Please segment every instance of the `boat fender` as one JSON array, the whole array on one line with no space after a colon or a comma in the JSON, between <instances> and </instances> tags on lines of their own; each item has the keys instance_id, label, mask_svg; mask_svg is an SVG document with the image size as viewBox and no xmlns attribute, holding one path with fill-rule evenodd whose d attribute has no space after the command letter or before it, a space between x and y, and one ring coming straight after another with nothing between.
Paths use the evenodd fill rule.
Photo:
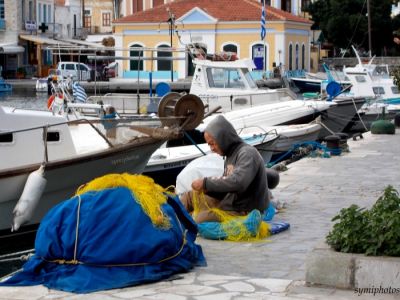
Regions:
<instances>
[{"instance_id":1,"label":"boat fender","mask_svg":"<svg viewBox=\"0 0 400 300\"><path fill-rule=\"evenodd\" d=\"M47 181L44 177L44 164L37 170L32 172L28 177L23 190L22 194L15 207L13 211L13 222L11 230L13 232L19 230L20 226L26 223L30 220L35 209L42 195L46 185Z\"/></svg>"}]
</instances>

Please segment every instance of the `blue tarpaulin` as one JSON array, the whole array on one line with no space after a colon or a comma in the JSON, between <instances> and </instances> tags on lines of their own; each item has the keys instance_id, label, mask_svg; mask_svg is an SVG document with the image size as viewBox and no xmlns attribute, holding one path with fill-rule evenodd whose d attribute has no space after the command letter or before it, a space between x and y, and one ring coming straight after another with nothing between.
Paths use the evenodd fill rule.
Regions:
<instances>
[{"instance_id":1,"label":"blue tarpaulin","mask_svg":"<svg viewBox=\"0 0 400 300\"><path fill-rule=\"evenodd\" d=\"M43 284L49 288L79 293L83 293L115 288L120 288L163 279L180 272L186 272L195 266L205 266L206 262L200 246L195 244L197 226L176 197L168 196L168 201L161 206L163 213L167 215L172 226L168 229L155 227L135 199L131 191L123 186L94 192L88 192L65 201L51 209L42 221L38 230L35 243L35 255L28 260L21 271L0 285L22 286Z\"/></svg>"}]
</instances>

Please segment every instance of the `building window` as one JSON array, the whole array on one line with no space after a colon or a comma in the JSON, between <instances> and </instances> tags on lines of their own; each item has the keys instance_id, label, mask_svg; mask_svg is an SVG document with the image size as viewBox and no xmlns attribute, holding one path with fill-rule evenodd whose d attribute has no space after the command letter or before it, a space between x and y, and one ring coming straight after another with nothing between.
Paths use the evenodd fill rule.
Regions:
<instances>
[{"instance_id":1,"label":"building window","mask_svg":"<svg viewBox=\"0 0 400 300\"><path fill-rule=\"evenodd\" d=\"M238 50L236 45L232 44L228 44L223 46L223 51L228 52L232 52L236 54L238 53Z\"/></svg>"},{"instance_id":2,"label":"building window","mask_svg":"<svg viewBox=\"0 0 400 300\"><path fill-rule=\"evenodd\" d=\"M102 13L102 26L111 26L111 13L109 12L104 12L106 13Z\"/></svg>"},{"instance_id":3,"label":"building window","mask_svg":"<svg viewBox=\"0 0 400 300\"><path fill-rule=\"evenodd\" d=\"M267 51L265 46L263 45L265 44L256 44L252 46L252 58L256 68L255 70L264 70L265 62L265 58L267 57L266 53Z\"/></svg>"},{"instance_id":4,"label":"building window","mask_svg":"<svg viewBox=\"0 0 400 300\"><path fill-rule=\"evenodd\" d=\"M302 0L302 11L307 11L310 5L310 0Z\"/></svg>"},{"instance_id":5,"label":"building window","mask_svg":"<svg viewBox=\"0 0 400 300\"><path fill-rule=\"evenodd\" d=\"M85 15L84 20L85 24L84 25L85 28L90 28L91 26L91 16L89 16Z\"/></svg>"},{"instance_id":6,"label":"building window","mask_svg":"<svg viewBox=\"0 0 400 300\"><path fill-rule=\"evenodd\" d=\"M130 70L133 71L143 70L143 50L135 49L130 51L130 57L133 57L138 59L136 60L130 60ZM142 48L142 46L138 44L135 44L130 47L132 48Z\"/></svg>"},{"instance_id":7,"label":"building window","mask_svg":"<svg viewBox=\"0 0 400 300\"><path fill-rule=\"evenodd\" d=\"M167 60L157 59L157 70L160 71L166 71L171 70L171 68L172 60ZM172 58L172 52L170 51L162 51L162 48L169 48L169 45L161 45L158 47L157 56L159 58Z\"/></svg>"},{"instance_id":8,"label":"building window","mask_svg":"<svg viewBox=\"0 0 400 300\"><path fill-rule=\"evenodd\" d=\"M29 1L28 16L29 14L28 18L29 16L29 21L33 21L33 1ZM0 2L3 2L4 4L4 1L4 0Z\"/></svg>"},{"instance_id":9,"label":"building window","mask_svg":"<svg viewBox=\"0 0 400 300\"><path fill-rule=\"evenodd\" d=\"M42 18L41 22L46 23L47 21L47 5L45 4L43 4L43 20Z\"/></svg>"},{"instance_id":10,"label":"building window","mask_svg":"<svg viewBox=\"0 0 400 300\"><path fill-rule=\"evenodd\" d=\"M5 19L5 13L4 0L0 0L0 19Z\"/></svg>"},{"instance_id":11,"label":"building window","mask_svg":"<svg viewBox=\"0 0 400 300\"><path fill-rule=\"evenodd\" d=\"M143 11L143 0L132 0L132 13L134 13L138 12Z\"/></svg>"},{"instance_id":12,"label":"building window","mask_svg":"<svg viewBox=\"0 0 400 300\"><path fill-rule=\"evenodd\" d=\"M295 51L295 69L298 70L299 68L299 46L300 45L296 44Z\"/></svg>"},{"instance_id":13,"label":"building window","mask_svg":"<svg viewBox=\"0 0 400 300\"><path fill-rule=\"evenodd\" d=\"M51 23L52 21L51 9L51 5L48 5L48 22Z\"/></svg>"},{"instance_id":14,"label":"building window","mask_svg":"<svg viewBox=\"0 0 400 300\"><path fill-rule=\"evenodd\" d=\"M289 56L289 70L292 70L293 68L292 59L293 61L292 44L290 44L289 47L288 51L289 53L288 52Z\"/></svg>"},{"instance_id":15,"label":"building window","mask_svg":"<svg viewBox=\"0 0 400 300\"><path fill-rule=\"evenodd\" d=\"M91 10L89 9L85 9L84 12L84 28L91 28L92 24L91 19Z\"/></svg>"},{"instance_id":16,"label":"building window","mask_svg":"<svg viewBox=\"0 0 400 300\"><path fill-rule=\"evenodd\" d=\"M164 4L164 0L153 0L153 7L160 6L158 5L163 5Z\"/></svg>"},{"instance_id":17,"label":"building window","mask_svg":"<svg viewBox=\"0 0 400 300\"><path fill-rule=\"evenodd\" d=\"M282 0L281 6L281 10L288 12L291 12L291 0Z\"/></svg>"},{"instance_id":18,"label":"building window","mask_svg":"<svg viewBox=\"0 0 400 300\"><path fill-rule=\"evenodd\" d=\"M38 12L39 12L38 19L39 23L41 23L42 17L42 4L40 3L39 2L38 9L39 7Z\"/></svg>"},{"instance_id":19,"label":"building window","mask_svg":"<svg viewBox=\"0 0 400 300\"><path fill-rule=\"evenodd\" d=\"M305 46L303 43L302 48L302 68L304 71L305 67Z\"/></svg>"}]
</instances>

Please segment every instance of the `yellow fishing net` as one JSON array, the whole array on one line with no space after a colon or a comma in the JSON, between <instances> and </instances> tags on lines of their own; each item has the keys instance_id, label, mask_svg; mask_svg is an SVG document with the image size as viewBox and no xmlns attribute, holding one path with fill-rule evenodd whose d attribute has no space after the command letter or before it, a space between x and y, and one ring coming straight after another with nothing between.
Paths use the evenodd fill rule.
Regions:
<instances>
[{"instance_id":1,"label":"yellow fishing net","mask_svg":"<svg viewBox=\"0 0 400 300\"><path fill-rule=\"evenodd\" d=\"M258 210L254 210L246 216L239 216L233 215L226 211L213 207L208 206L207 202L204 198L204 193L193 192L193 205L194 209L193 214L194 219L201 210L200 201L206 205L209 211L215 214L220 220L220 226L218 229L219 233L223 238L224 240L233 241L255 241L264 239L270 235L270 225L266 222L262 220L262 216Z\"/></svg>"},{"instance_id":2,"label":"yellow fishing net","mask_svg":"<svg viewBox=\"0 0 400 300\"><path fill-rule=\"evenodd\" d=\"M171 225L167 216L163 212L161 208L162 204L166 203L167 197L164 193L165 191L163 187L155 183L153 179L143 175L123 173L124 174L109 174L95 179L79 187L75 194L78 195L91 191L99 191L104 189L120 187L127 187L132 193L136 201L143 209L144 213L148 215L154 225L161 228L166 229L170 228Z\"/></svg>"}]
</instances>

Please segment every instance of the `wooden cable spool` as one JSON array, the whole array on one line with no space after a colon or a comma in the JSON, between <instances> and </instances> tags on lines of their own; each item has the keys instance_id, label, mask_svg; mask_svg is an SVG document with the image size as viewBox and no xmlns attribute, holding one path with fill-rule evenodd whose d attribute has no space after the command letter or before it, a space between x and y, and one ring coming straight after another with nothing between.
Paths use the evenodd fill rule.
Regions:
<instances>
[{"instance_id":1,"label":"wooden cable spool","mask_svg":"<svg viewBox=\"0 0 400 300\"><path fill-rule=\"evenodd\" d=\"M175 92L171 92L161 98L158 108L158 115L161 119L163 126L171 126L171 119L182 118L179 124L183 129L187 130L191 130L197 127L204 118L204 105L201 99L197 96L192 94L188 94L183 96L180 94ZM173 121L176 123L176 120Z\"/></svg>"}]
</instances>

